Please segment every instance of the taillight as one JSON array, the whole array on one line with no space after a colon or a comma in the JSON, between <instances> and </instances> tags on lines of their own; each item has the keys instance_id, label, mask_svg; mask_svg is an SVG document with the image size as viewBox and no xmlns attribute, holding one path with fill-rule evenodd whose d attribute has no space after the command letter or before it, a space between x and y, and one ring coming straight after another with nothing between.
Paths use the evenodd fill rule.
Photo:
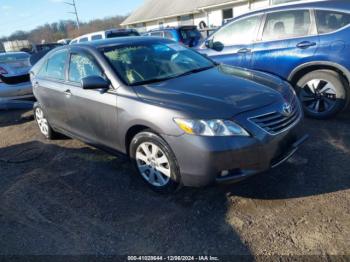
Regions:
<instances>
[{"instance_id":1,"label":"taillight","mask_svg":"<svg viewBox=\"0 0 350 262\"><path fill-rule=\"evenodd\" d=\"M7 74L9 73L4 69L4 68L0 66L0 74L4 75Z\"/></svg>"}]
</instances>

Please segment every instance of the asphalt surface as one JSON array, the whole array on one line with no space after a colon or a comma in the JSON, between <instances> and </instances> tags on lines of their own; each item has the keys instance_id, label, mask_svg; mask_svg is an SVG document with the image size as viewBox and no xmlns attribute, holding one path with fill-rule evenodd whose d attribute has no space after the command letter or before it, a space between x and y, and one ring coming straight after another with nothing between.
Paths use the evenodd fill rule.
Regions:
<instances>
[{"instance_id":1,"label":"asphalt surface","mask_svg":"<svg viewBox=\"0 0 350 262\"><path fill-rule=\"evenodd\" d=\"M307 144L287 163L275 169L237 184L224 186L215 186L199 189L185 188L171 196L158 195L149 190L138 177L133 174L129 162L124 159L109 155L75 140L65 139L50 141L43 139L33 121L31 112L21 111L0 111L0 255L114 255L155 254L182 255L186 254L209 255L251 254L256 255L350 255L350 113L344 114L336 119L327 121L305 120L305 131L312 136Z\"/></svg>"}]
</instances>

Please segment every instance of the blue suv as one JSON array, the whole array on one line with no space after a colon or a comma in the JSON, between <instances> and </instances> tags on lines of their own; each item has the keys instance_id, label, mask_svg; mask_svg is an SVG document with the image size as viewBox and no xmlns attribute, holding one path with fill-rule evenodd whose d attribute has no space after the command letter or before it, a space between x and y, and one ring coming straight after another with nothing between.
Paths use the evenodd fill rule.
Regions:
<instances>
[{"instance_id":1,"label":"blue suv","mask_svg":"<svg viewBox=\"0 0 350 262\"><path fill-rule=\"evenodd\" d=\"M333 0L331 1L319 1L282 5L249 13L236 18L216 31L199 47L199 51L211 57L218 62L274 74L290 82L294 87L303 105L304 111L308 116L319 119L330 118L348 106L350 94L349 82L350 78L350 0Z\"/></svg>"},{"instance_id":2,"label":"blue suv","mask_svg":"<svg viewBox=\"0 0 350 262\"><path fill-rule=\"evenodd\" d=\"M158 29L152 30L144 34L144 36L152 36L164 38L172 40L183 44L189 47L196 47L200 42L201 38L201 34L198 30L196 26L181 26L177 27L169 27L161 29Z\"/></svg>"}]
</instances>

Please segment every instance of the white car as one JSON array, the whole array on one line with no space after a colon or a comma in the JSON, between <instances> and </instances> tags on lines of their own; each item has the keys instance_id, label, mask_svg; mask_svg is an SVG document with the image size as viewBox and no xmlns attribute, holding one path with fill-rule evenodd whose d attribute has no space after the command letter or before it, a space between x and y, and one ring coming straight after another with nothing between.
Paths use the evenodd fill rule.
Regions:
<instances>
[{"instance_id":1,"label":"white car","mask_svg":"<svg viewBox=\"0 0 350 262\"><path fill-rule=\"evenodd\" d=\"M105 31L95 32L78 37L74 39L70 42L71 45L75 44L80 43L98 40L112 38L120 37L135 36L140 36L140 34L134 29L112 29Z\"/></svg>"},{"instance_id":2,"label":"white car","mask_svg":"<svg viewBox=\"0 0 350 262\"><path fill-rule=\"evenodd\" d=\"M32 85L30 81L29 70L31 69L30 60L29 62L30 55L24 52L10 52L8 53L0 53L0 103L8 102L14 100L25 99L29 99L34 98L32 89Z\"/></svg>"}]
</instances>

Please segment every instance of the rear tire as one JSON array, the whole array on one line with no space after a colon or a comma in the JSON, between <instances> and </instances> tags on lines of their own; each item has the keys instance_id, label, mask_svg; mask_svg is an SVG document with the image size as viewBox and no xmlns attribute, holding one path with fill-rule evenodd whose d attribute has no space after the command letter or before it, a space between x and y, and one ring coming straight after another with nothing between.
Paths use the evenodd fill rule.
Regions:
<instances>
[{"instance_id":1,"label":"rear tire","mask_svg":"<svg viewBox=\"0 0 350 262\"><path fill-rule=\"evenodd\" d=\"M303 106L304 111L306 115L312 118L321 120L331 118L344 109L347 103L348 97L347 89L348 85L341 75L334 71L328 70L316 70L305 75L298 81L296 87L299 98Z\"/></svg>"},{"instance_id":2,"label":"rear tire","mask_svg":"<svg viewBox=\"0 0 350 262\"><path fill-rule=\"evenodd\" d=\"M136 172L151 189L159 193L173 193L178 189L181 183L180 173L176 158L169 145L158 135L150 131L146 131L138 134L132 139L130 146L130 156L136 171Z\"/></svg>"},{"instance_id":3,"label":"rear tire","mask_svg":"<svg viewBox=\"0 0 350 262\"><path fill-rule=\"evenodd\" d=\"M34 116L37 123L40 131L41 133L46 139L51 140L52 140L58 137L58 133L55 132L50 125L45 115L43 110L40 105L35 105L34 108Z\"/></svg>"}]
</instances>

